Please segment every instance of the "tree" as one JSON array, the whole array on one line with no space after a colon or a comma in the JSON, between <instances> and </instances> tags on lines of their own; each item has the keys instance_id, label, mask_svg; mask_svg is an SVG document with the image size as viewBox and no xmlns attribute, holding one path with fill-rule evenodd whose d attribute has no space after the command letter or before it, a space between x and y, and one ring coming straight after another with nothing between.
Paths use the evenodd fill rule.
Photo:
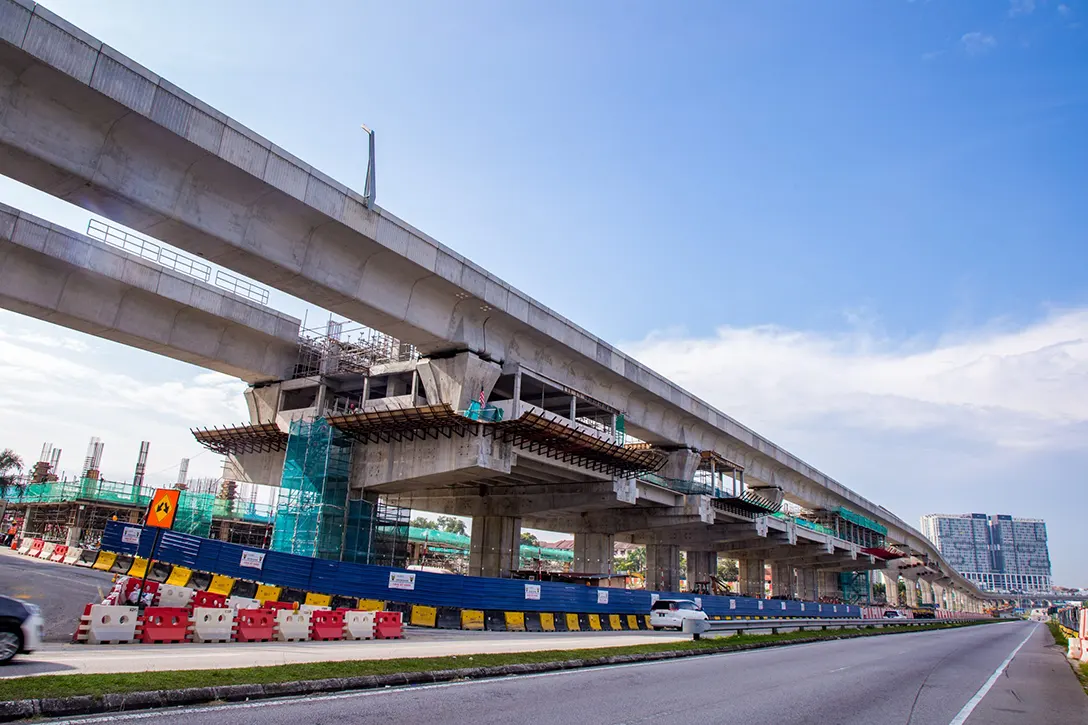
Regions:
<instances>
[{"instance_id":1,"label":"tree","mask_svg":"<svg viewBox=\"0 0 1088 725\"><path fill-rule=\"evenodd\" d=\"M416 517L410 520L410 526L419 528L434 529L439 529L438 525L436 522L424 517Z\"/></svg>"},{"instance_id":2,"label":"tree","mask_svg":"<svg viewBox=\"0 0 1088 725\"><path fill-rule=\"evenodd\" d=\"M539 541L536 536L528 532L521 532L521 544L531 546L539 546Z\"/></svg>"},{"instance_id":3,"label":"tree","mask_svg":"<svg viewBox=\"0 0 1088 725\"><path fill-rule=\"evenodd\" d=\"M0 486L7 486L13 484L17 475L23 470L23 460L11 449L5 449L0 452Z\"/></svg>"},{"instance_id":4,"label":"tree","mask_svg":"<svg viewBox=\"0 0 1088 725\"><path fill-rule=\"evenodd\" d=\"M724 581L738 581L739 577L739 567L737 561L729 559L719 559L717 576Z\"/></svg>"},{"instance_id":5,"label":"tree","mask_svg":"<svg viewBox=\"0 0 1088 725\"><path fill-rule=\"evenodd\" d=\"M439 516L437 520L437 528L443 531L455 534L463 535L467 535L467 529L464 521L458 518L450 516Z\"/></svg>"},{"instance_id":6,"label":"tree","mask_svg":"<svg viewBox=\"0 0 1088 725\"><path fill-rule=\"evenodd\" d=\"M644 571L646 567L646 551L644 547L630 549L627 553L614 558L614 570L621 572L635 572L640 573Z\"/></svg>"},{"instance_id":7,"label":"tree","mask_svg":"<svg viewBox=\"0 0 1088 725\"><path fill-rule=\"evenodd\" d=\"M874 597L884 597L886 594L886 588L885 584L881 583L874 583L872 588Z\"/></svg>"}]
</instances>

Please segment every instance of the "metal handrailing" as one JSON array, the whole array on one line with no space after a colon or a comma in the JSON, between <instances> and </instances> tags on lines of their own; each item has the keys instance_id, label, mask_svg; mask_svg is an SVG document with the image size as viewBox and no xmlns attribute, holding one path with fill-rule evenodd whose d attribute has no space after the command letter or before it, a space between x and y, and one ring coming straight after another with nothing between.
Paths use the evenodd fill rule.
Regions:
<instances>
[{"instance_id":1,"label":"metal handrailing","mask_svg":"<svg viewBox=\"0 0 1088 725\"><path fill-rule=\"evenodd\" d=\"M706 620L684 619L682 630L685 634L692 634L694 640L699 640L702 634L713 632L734 632L738 637L746 632L770 630L772 634L777 634L781 630L790 630L803 631L817 629L826 630L830 628L844 629L851 628L898 626L921 626L947 622L976 621L964 619L909 619L901 618L863 619L859 618L827 619L812 619L723 620Z\"/></svg>"},{"instance_id":2,"label":"metal handrailing","mask_svg":"<svg viewBox=\"0 0 1088 725\"><path fill-rule=\"evenodd\" d=\"M88 224L87 235L159 265L207 283L212 283L212 266L191 258L133 234L111 226L95 219L91 219ZM242 278L221 270L215 270L214 285L238 296L265 305L269 303L269 291Z\"/></svg>"}]
</instances>

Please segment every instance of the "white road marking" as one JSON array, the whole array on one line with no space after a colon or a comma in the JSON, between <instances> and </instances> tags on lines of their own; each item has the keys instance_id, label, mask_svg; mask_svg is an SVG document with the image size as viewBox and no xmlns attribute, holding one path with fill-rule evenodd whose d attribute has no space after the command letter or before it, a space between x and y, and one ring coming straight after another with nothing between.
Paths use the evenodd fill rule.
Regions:
<instances>
[{"instance_id":1,"label":"white road marking","mask_svg":"<svg viewBox=\"0 0 1088 725\"><path fill-rule=\"evenodd\" d=\"M1004 670L1011 662L1019 651L1034 634L1038 626L1036 624L1025 638L997 668L990 677L952 720L949 725L962 725L996 682Z\"/></svg>"}]
</instances>

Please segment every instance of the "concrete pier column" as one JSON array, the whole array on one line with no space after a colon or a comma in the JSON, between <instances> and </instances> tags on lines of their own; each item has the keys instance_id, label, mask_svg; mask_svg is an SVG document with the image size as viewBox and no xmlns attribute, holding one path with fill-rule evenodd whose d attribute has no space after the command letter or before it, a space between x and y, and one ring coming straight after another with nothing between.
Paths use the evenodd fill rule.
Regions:
<instances>
[{"instance_id":1,"label":"concrete pier column","mask_svg":"<svg viewBox=\"0 0 1088 725\"><path fill-rule=\"evenodd\" d=\"M686 575L688 590L692 591L697 582L709 582L712 577L717 575L717 551L686 551Z\"/></svg>"},{"instance_id":2,"label":"concrete pier column","mask_svg":"<svg viewBox=\"0 0 1088 725\"><path fill-rule=\"evenodd\" d=\"M739 583L740 593L744 596L766 598L765 583L766 561L761 559L739 559Z\"/></svg>"},{"instance_id":3,"label":"concrete pier column","mask_svg":"<svg viewBox=\"0 0 1088 725\"><path fill-rule=\"evenodd\" d=\"M792 597L796 595L797 589L794 582L794 570L793 566L787 563L772 562L771 567L771 588L772 596L781 596Z\"/></svg>"},{"instance_id":4,"label":"concrete pier column","mask_svg":"<svg viewBox=\"0 0 1088 725\"><path fill-rule=\"evenodd\" d=\"M817 575L815 570L811 568L797 568L797 594L799 598L805 601L814 601L818 598L817 587Z\"/></svg>"},{"instance_id":5,"label":"concrete pier column","mask_svg":"<svg viewBox=\"0 0 1088 725\"><path fill-rule=\"evenodd\" d=\"M885 571L881 573L885 583L886 598L888 605L892 607L900 607L898 584L898 573Z\"/></svg>"},{"instance_id":6,"label":"concrete pier column","mask_svg":"<svg viewBox=\"0 0 1088 725\"><path fill-rule=\"evenodd\" d=\"M933 589L931 583L925 580L919 580L920 596L920 603L931 605L935 603Z\"/></svg>"},{"instance_id":7,"label":"concrete pier column","mask_svg":"<svg viewBox=\"0 0 1088 725\"><path fill-rule=\"evenodd\" d=\"M614 534L586 532L574 532L574 542L572 571L579 573L611 575L615 571L613 562L615 538Z\"/></svg>"},{"instance_id":8,"label":"concrete pier column","mask_svg":"<svg viewBox=\"0 0 1088 725\"><path fill-rule=\"evenodd\" d=\"M818 593L820 597L842 597L842 590L840 585L838 572L834 571L820 570L818 573Z\"/></svg>"},{"instance_id":9,"label":"concrete pier column","mask_svg":"<svg viewBox=\"0 0 1088 725\"><path fill-rule=\"evenodd\" d=\"M521 519L516 517L494 516L478 516L473 518L471 532L469 567L469 574L473 576L498 577L507 577L519 567L521 527Z\"/></svg>"},{"instance_id":10,"label":"concrete pier column","mask_svg":"<svg viewBox=\"0 0 1088 725\"><path fill-rule=\"evenodd\" d=\"M918 607L918 597L917 580L905 579L906 587L906 606L911 608Z\"/></svg>"},{"instance_id":11,"label":"concrete pier column","mask_svg":"<svg viewBox=\"0 0 1088 725\"><path fill-rule=\"evenodd\" d=\"M679 562L680 548L674 545L656 544L647 544L646 549L647 573L646 586L649 591L678 591L680 583L680 567Z\"/></svg>"},{"instance_id":12,"label":"concrete pier column","mask_svg":"<svg viewBox=\"0 0 1088 725\"><path fill-rule=\"evenodd\" d=\"M501 373L501 366L495 362L484 360L474 352L462 352L450 357L435 359L425 359L417 362L417 370L429 404L433 405L447 403L455 410L466 410L475 399L476 401L482 389L486 401Z\"/></svg>"}]
</instances>

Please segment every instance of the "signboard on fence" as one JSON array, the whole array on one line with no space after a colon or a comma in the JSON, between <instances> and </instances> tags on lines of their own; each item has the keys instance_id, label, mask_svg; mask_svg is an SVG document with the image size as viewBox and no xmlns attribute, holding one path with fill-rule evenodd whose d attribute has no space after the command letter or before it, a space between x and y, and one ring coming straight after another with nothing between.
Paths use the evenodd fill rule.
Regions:
<instances>
[{"instance_id":1,"label":"signboard on fence","mask_svg":"<svg viewBox=\"0 0 1088 725\"><path fill-rule=\"evenodd\" d=\"M609 600L609 591L600 588L597 592L597 603L607 605Z\"/></svg>"},{"instance_id":2,"label":"signboard on fence","mask_svg":"<svg viewBox=\"0 0 1088 725\"><path fill-rule=\"evenodd\" d=\"M240 562L240 567L259 569L263 569L263 565L265 557L265 552L247 551L242 551Z\"/></svg>"},{"instance_id":3,"label":"signboard on fence","mask_svg":"<svg viewBox=\"0 0 1088 725\"><path fill-rule=\"evenodd\" d=\"M122 534L122 542L128 544L139 544L141 532L142 530L137 527L124 527Z\"/></svg>"},{"instance_id":4,"label":"signboard on fence","mask_svg":"<svg viewBox=\"0 0 1088 725\"><path fill-rule=\"evenodd\" d=\"M168 529L172 527L177 514L178 503L181 491L176 489L156 489L150 504L145 522L146 526Z\"/></svg>"},{"instance_id":5,"label":"signboard on fence","mask_svg":"<svg viewBox=\"0 0 1088 725\"><path fill-rule=\"evenodd\" d=\"M416 573L412 573L390 572L389 575L388 588L402 590L415 590Z\"/></svg>"},{"instance_id":6,"label":"signboard on fence","mask_svg":"<svg viewBox=\"0 0 1088 725\"><path fill-rule=\"evenodd\" d=\"M540 600L541 596L541 586L538 584L525 584L524 593L524 598L527 600Z\"/></svg>"}]
</instances>

